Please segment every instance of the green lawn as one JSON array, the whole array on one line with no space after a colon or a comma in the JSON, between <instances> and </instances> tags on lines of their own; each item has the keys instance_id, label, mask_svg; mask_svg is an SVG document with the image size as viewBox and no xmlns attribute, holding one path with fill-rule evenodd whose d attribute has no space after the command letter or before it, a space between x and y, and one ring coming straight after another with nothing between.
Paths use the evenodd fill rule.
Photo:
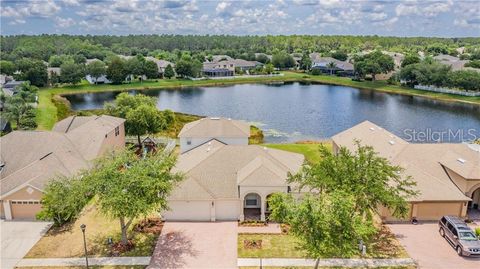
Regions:
<instances>
[{"instance_id":1,"label":"green lawn","mask_svg":"<svg viewBox=\"0 0 480 269\"><path fill-rule=\"evenodd\" d=\"M56 88L44 88L39 90L39 104L37 112L37 117L38 129L43 130L50 130L57 120L57 110L51 99L53 95L62 94L66 94L113 91L122 91L134 89L141 90L167 88L178 88L196 86L218 86L244 83L292 82L299 81L309 83L319 83L348 86L364 89L368 89L399 94L419 96L441 100L480 104L480 97L468 97L415 90L405 87L389 85L384 81L362 81L364 82L353 81L349 78L322 75L318 76L312 76L307 74L294 72L283 72L284 76L270 77L263 77L255 78L249 77L226 80L200 80L196 81L181 79L163 79L140 82L134 82L129 84L113 85L109 84L93 85L83 83L74 86L70 85Z\"/></svg>"},{"instance_id":2,"label":"green lawn","mask_svg":"<svg viewBox=\"0 0 480 269\"><path fill-rule=\"evenodd\" d=\"M238 257L241 258L305 258L306 254L304 250L299 249L297 239L290 235L276 234L238 234ZM262 249L248 249L244 247L244 240L262 240Z\"/></svg>"},{"instance_id":3,"label":"green lawn","mask_svg":"<svg viewBox=\"0 0 480 269\"><path fill-rule=\"evenodd\" d=\"M264 146L277 149L303 154L308 162L312 163L316 163L320 161L321 156L320 155L319 148L319 144L307 144L293 143L295 144L289 143L291 144L264 144ZM330 142L325 142L323 143L327 148L331 149L332 146Z\"/></svg>"}]
</instances>

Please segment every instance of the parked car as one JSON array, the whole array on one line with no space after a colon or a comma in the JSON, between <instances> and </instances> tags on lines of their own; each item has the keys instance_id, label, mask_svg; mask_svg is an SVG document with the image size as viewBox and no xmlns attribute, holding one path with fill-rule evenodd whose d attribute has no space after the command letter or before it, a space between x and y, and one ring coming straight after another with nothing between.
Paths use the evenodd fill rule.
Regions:
<instances>
[{"instance_id":1,"label":"parked car","mask_svg":"<svg viewBox=\"0 0 480 269\"><path fill-rule=\"evenodd\" d=\"M480 257L480 240L475 234L473 230L460 218L455 216L443 216L439 222L439 231L440 235L446 239L456 250L458 255L463 256L476 256Z\"/></svg>"}]
</instances>

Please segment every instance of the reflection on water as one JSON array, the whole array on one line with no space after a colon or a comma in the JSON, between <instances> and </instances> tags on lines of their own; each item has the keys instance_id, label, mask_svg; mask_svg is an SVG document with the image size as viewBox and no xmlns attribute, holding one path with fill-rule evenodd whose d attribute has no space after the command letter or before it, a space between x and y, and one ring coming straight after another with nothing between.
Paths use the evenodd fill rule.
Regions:
<instances>
[{"instance_id":1,"label":"reflection on water","mask_svg":"<svg viewBox=\"0 0 480 269\"><path fill-rule=\"evenodd\" d=\"M402 137L406 137L405 129L421 130L430 129L439 131L464 130L475 129L475 134L480 137L480 106L465 104L443 102L424 98L389 94L340 86L291 83L283 85L245 84L220 87L196 87L177 89L151 90L141 91L144 94L158 98L157 105L160 109L170 109L181 112L200 115L229 117L263 124L262 128L272 135L265 137L269 142L281 142L308 139L318 139L327 138L365 120L371 121L389 130ZM105 102L114 100L118 92L79 94L66 96L75 110L101 108ZM458 136L450 142L459 142ZM138 91L130 91L132 95Z\"/></svg>"}]
</instances>

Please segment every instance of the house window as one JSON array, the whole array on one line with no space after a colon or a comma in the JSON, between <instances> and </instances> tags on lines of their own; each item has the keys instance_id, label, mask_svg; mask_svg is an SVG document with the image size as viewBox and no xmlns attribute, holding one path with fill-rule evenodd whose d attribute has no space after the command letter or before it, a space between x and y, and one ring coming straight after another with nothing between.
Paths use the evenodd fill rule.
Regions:
<instances>
[{"instance_id":1,"label":"house window","mask_svg":"<svg viewBox=\"0 0 480 269\"><path fill-rule=\"evenodd\" d=\"M258 201L257 196L256 194L250 194L246 196L245 201L245 205L248 206L256 206L258 205Z\"/></svg>"},{"instance_id":2,"label":"house window","mask_svg":"<svg viewBox=\"0 0 480 269\"><path fill-rule=\"evenodd\" d=\"M115 136L118 136L120 134L120 130L119 127L116 127L115 130Z\"/></svg>"}]
</instances>

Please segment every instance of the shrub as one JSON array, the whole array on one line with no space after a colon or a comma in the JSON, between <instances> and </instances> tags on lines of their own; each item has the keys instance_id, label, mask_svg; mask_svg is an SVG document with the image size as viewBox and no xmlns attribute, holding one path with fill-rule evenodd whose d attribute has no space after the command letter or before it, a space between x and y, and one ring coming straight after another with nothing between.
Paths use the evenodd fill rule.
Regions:
<instances>
[{"instance_id":1,"label":"shrub","mask_svg":"<svg viewBox=\"0 0 480 269\"><path fill-rule=\"evenodd\" d=\"M54 221L54 224L58 226L73 221L92 197L93 191L90 185L80 177L68 178L62 177L53 180L49 182L42 198L42 210L37 214L37 218L43 220L49 220Z\"/></svg>"},{"instance_id":2,"label":"shrub","mask_svg":"<svg viewBox=\"0 0 480 269\"><path fill-rule=\"evenodd\" d=\"M57 95L56 95L52 97L52 101L55 106L57 109L57 119L60 120L67 118L69 115L70 117L71 111L70 102L65 98L61 96Z\"/></svg>"},{"instance_id":3,"label":"shrub","mask_svg":"<svg viewBox=\"0 0 480 269\"><path fill-rule=\"evenodd\" d=\"M476 235L479 237L480 237L480 227L477 227L475 230Z\"/></svg>"},{"instance_id":4,"label":"shrub","mask_svg":"<svg viewBox=\"0 0 480 269\"><path fill-rule=\"evenodd\" d=\"M311 75L320 75L321 74L321 70L317 68L312 68L311 73Z\"/></svg>"}]
</instances>

